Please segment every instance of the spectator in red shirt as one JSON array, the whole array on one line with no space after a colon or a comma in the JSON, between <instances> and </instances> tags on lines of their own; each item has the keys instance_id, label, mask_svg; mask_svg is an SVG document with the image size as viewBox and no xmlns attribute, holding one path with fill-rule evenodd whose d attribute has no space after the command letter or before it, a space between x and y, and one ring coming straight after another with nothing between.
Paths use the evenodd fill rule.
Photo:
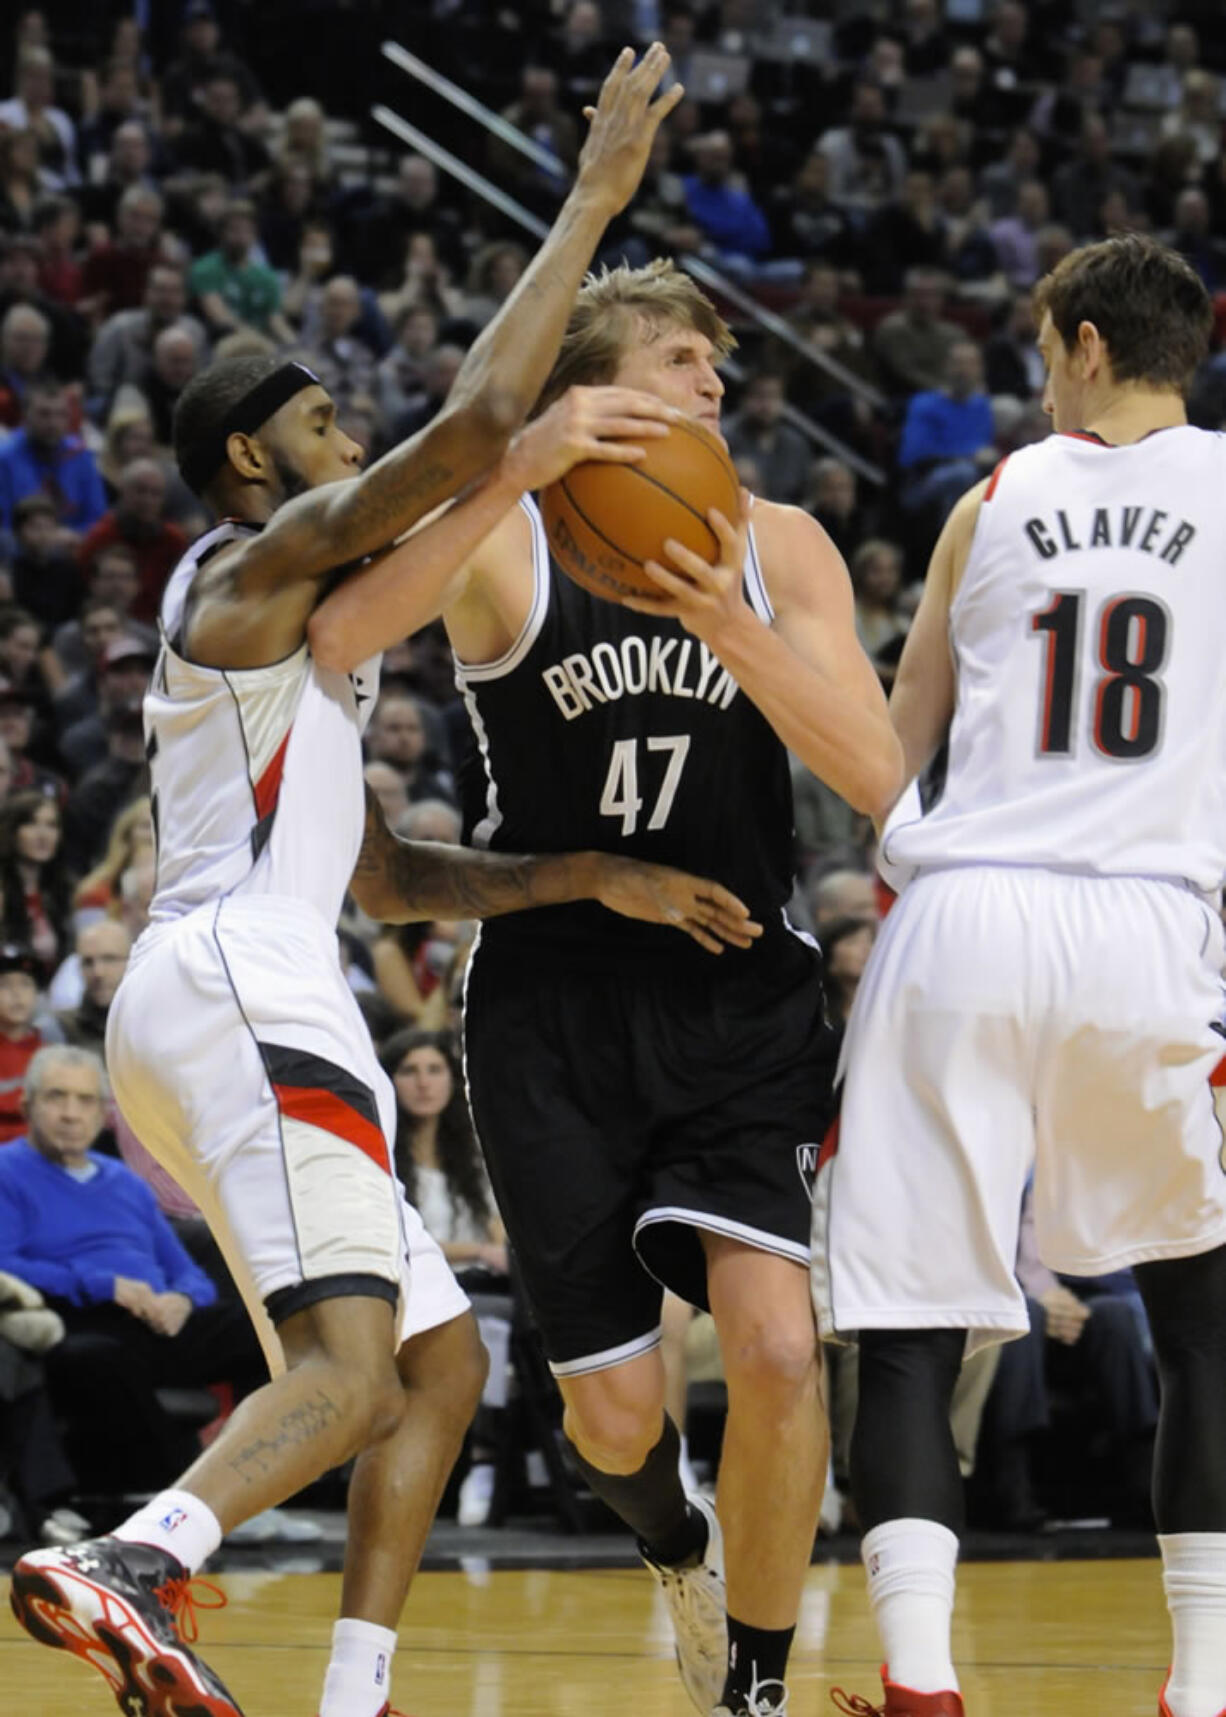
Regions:
<instances>
[{"instance_id":1,"label":"spectator in red shirt","mask_svg":"<svg viewBox=\"0 0 1226 1717\"><path fill-rule=\"evenodd\" d=\"M151 458L132 461L121 473L116 503L85 536L80 545L80 564L88 577L99 550L120 540L128 545L135 556L140 588L130 610L137 621L155 622L163 589L173 569L186 550L189 541L182 530L165 519L166 479L161 467Z\"/></svg>"},{"instance_id":2,"label":"spectator in red shirt","mask_svg":"<svg viewBox=\"0 0 1226 1717\"><path fill-rule=\"evenodd\" d=\"M56 196L42 200L35 208L33 223L40 250L40 258L38 279L40 290L53 300L74 307L82 292L82 269L75 255L80 231L80 214L76 204L70 197Z\"/></svg>"},{"instance_id":3,"label":"spectator in red shirt","mask_svg":"<svg viewBox=\"0 0 1226 1717\"><path fill-rule=\"evenodd\" d=\"M139 308L144 303L148 273L159 257L163 200L157 191L138 183L130 187L119 200L116 215L115 237L87 257L83 270L81 307L99 321L121 310Z\"/></svg>"},{"instance_id":4,"label":"spectator in red shirt","mask_svg":"<svg viewBox=\"0 0 1226 1717\"><path fill-rule=\"evenodd\" d=\"M0 944L0 1144L6 1144L28 1131L23 1102L23 1083L28 1064L42 1044L41 1034L32 1024L38 1000L37 963L28 947L15 943Z\"/></svg>"}]
</instances>

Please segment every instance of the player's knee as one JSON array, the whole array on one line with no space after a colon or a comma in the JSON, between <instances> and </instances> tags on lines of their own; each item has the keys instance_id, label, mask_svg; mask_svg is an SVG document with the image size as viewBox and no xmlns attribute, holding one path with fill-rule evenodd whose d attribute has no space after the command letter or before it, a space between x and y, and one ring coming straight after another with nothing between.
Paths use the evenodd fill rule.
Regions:
<instances>
[{"instance_id":1,"label":"player's knee","mask_svg":"<svg viewBox=\"0 0 1226 1717\"><path fill-rule=\"evenodd\" d=\"M767 1312L737 1321L732 1330L720 1331L721 1348L730 1394L751 1391L760 1403L773 1398L784 1406L817 1388L819 1372L816 1335L810 1317L772 1320Z\"/></svg>"},{"instance_id":2,"label":"player's knee","mask_svg":"<svg viewBox=\"0 0 1226 1717\"><path fill-rule=\"evenodd\" d=\"M658 1394L627 1384L612 1372L581 1380L584 1388L568 1392L564 1430L586 1461L604 1471L626 1474L639 1470L661 1437L663 1402Z\"/></svg>"},{"instance_id":3,"label":"player's knee","mask_svg":"<svg viewBox=\"0 0 1226 1717\"><path fill-rule=\"evenodd\" d=\"M375 1377L368 1377L355 1371L351 1379L351 1386L358 1390L354 1412L354 1430L359 1439L359 1447L368 1447L394 1436L402 1424L408 1409L406 1395L394 1368L390 1365Z\"/></svg>"}]
</instances>

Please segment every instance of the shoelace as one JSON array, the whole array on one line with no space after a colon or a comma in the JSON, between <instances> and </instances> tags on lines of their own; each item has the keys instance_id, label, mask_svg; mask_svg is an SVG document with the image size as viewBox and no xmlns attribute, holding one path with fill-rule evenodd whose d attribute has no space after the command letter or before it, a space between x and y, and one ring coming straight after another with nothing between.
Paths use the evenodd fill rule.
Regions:
<instances>
[{"instance_id":1,"label":"shoelace","mask_svg":"<svg viewBox=\"0 0 1226 1717\"><path fill-rule=\"evenodd\" d=\"M195 1644L199 1637L197 1610L218 1610L227 1606L228 1600L224 1592L210 1581L190 1576L169 1579L155 1589L155 1597L170 1614L183 1641L188 1644Z\"/></svg>"},{"instance_id":2,"label":"shoelace","mask_svg":"<svg viewBox=\"0 0 1226 1717\"><path fill-rule=\"evenodd\" d=\"M862 1696L855 1694L848 1694L840 1687L831 1689L831 1700L837 1710L847 1717L883 1717L884 1707L875 1706Z\"/></svg>"},{"instance_id":3,"label":"shoelace","mask_svg":"<svg viewBox=\"0 0 1226 1717\"><path fill-rule=\"evenodd\" d=\"M783 1681L770 1679L759 1681L754 1677L744 1708L745 1717L786 1717L787 1703L787 1690ZM771 1695L772 1702L768 1702L767 1689L778 1689L778 1696Z\"/></svg>"}]
</instances>

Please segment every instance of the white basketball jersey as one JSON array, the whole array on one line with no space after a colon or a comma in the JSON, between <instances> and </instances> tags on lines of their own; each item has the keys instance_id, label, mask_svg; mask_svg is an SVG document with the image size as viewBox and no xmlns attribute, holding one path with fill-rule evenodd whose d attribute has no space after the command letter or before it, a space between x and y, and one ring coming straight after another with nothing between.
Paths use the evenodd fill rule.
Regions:
<instances>
[{"instance_id":1,"label":"white basketball jersey","mask_svg":"<svg viewBox=\"0 0 1226 1717\"><path fill-rule=\"evenodd\" d=\"M1226 435L1177 426L1117 448L1088 436L1057 434L1007 457L987 489L949 625L958 682L946 784L934 808L921 817L915 794L904 796L887 825L881 851L890 869L975 864L1033 865L1093 873L1183 879L1207 894L1222 887L1226 859Z\"/></svg>"},{"instance_id":2,"label":"white basketball jersey","mask_svg":"<svg viewBox=\"0 0 1226 1717\"><path fill-rule=\"evenodd\" d=\"M308 902L335 925L360 847L365 822L361 737L377 696L380 657L373 658L350 676L320 669L306 645L274 665L248 670L222 670L191 663L181 653L180 632L188 590L199 565L225 544L255 533L254 528L228 520L200 539L182 560L168 583L162 606L163 644L143 707L157 843L157 885L151 909L153 922L173 921L203 904L230 895L272 895Z\"/></svg>"}]
</instances>

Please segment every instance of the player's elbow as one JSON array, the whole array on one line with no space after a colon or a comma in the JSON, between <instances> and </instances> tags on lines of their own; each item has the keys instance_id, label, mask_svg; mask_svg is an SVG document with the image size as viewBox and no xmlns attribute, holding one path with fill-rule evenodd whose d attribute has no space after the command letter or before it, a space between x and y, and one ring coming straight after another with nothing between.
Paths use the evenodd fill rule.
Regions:
<instances>
[{"instance_id":1,"label":"player's elbow","mask_svg":"<svg viewBox=\"0 0 1226 1717\"><path fill-rule=\"evenodd\" d=\"M307 629L307 640L312 659L321 669L342 674L351 673L371 652L362 652L342 617L329 611L326 604L309 618Z\"/></svg>"},{"instance_id":2,"label":"player's elbow","mask_svg":"<svg viewBox=\"0 0 1226 1717\"><path fill-rule=\"evenodd\" d=\"M904 783L904 759L901 745L891 728L862 758L854 786L846 795L853 808L878 824L883 821L897 800Z\"/></svg>"},{"instance_id":3,"label":"player's elbow","mask_svg":"<svg viewBox=\"0 0 1226 1717\"><path fill-rule=\"evenodd\" d=\"M453 425L461 434L465 447L483 468L491 467L501 459L527 414L531 402L512 387L492 382L473 390L471 395L456 403L449 413Z\"/></svg>"}]
</instances>

